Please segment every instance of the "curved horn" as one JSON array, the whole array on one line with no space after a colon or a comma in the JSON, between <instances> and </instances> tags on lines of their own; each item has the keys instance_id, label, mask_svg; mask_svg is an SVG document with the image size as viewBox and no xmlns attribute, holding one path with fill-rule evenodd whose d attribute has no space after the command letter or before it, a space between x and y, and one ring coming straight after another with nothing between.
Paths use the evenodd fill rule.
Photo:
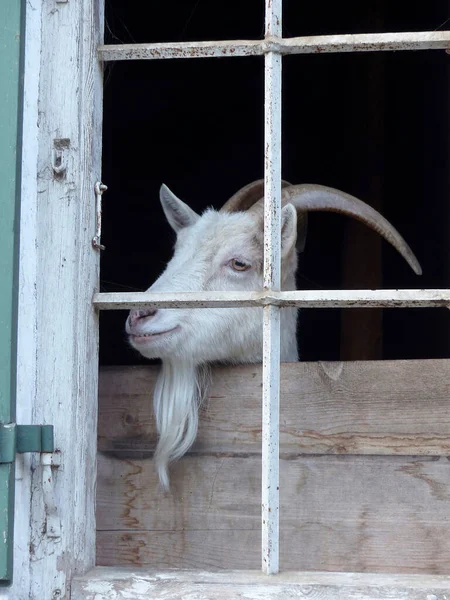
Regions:
<instances>
[{"instance_id":1,"label":"curved horn","mask_svg":"<svg viewBox=\"0 0 450 600\"><path fill-rule=\"evenodd\" d=\"M292 203L298 212L311 211L326 211L340 213L353 217L370 227L392 244L408 263L415 273L420 275L422 270L418 261L408 244L394 227L377 211L359 199L339 190L319 185L304 184L300 185L293 185L282 190L282 205ZM263 206L263 197L251 208L251 212L261 213Z\"/></svg>"},{"instance_id":2,"label":"curved horn","mask_svg":"<svg viewBox=\"0 0 450 600\"><path fill-rule=\"evenodd\" d=\"M245 186L236 192L221 208L219 212L235 212L246 211L257 202L260 198L264 196L264 179L259 179ZM282 180L282 189L291 185L289 182Z\"/></svg>"}]
</instances>

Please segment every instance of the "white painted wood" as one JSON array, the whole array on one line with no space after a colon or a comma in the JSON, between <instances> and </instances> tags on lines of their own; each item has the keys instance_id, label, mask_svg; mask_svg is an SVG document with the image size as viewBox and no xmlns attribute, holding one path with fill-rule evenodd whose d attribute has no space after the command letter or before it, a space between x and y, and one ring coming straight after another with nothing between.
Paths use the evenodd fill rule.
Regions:
<instances>
[{"instance_id":1,"label":"white painted wood","mask_svg":"<svg viewBox=\"0 0 450 600\"><path fill-rule=\"evenodd\" d=\"M282 45L282 54L287 55L292 54L360 52L383 51L405 51L439 49L447 50L450 46L450 31L426 31L422 32L397 32L365 34L349 34L285 39Z\"/></svg>"},{"instance_id":2,"label":"white painted wood","mask_svg":"<svg viewBox=\"0 0 450 600\"><path fill-rule=\"evenodd\" d=\"M125 44L114 45L110 44L100 46L98 50L99 59L105 62L121 60L153 60L181 58L233 57L238 56L259 56L263 54L262 47L263 42L259 40L235 40L231 41L179 42L157 43Z\"/></svg>"},{"instance_id":3,"label":"white painted wood","mask_svg":"<svg viewBox=\"0 0 450 600\"><path fill-rule=\"evenodd\" d=\"M280 389L280 308L275 306L266 306L264 310L263 323L262 455L261 503L262 537L262 570L267 574L276 574L279 569L279 411ZM264 133L265 137L264 176L265 181L264 198L264 289L279 291L281 283L281 79L282 59L280 53L270 52L265 55ZM265 0L265 38L282 35L282 0Z\"/></svg>"},{"instance_id":4,"label":"white painted wood","mask_svg":"<svg viewBox=\"0 0 450 600\"><path fill-rule=\"evenodd\" d=\"M48 600L67 599L73 573L83 573L95 564L95 497L97 382L97 315L91 304L92 295L98 288L98 254L90 244L95 231L95 181L100 178L101 150L102 76L96 53L103 25L103 3L96 0L84 0L50 5L42 0L30 0L27 4L22 201L20 268L18 374L18 417L21 423L50 423L55 425L55 442L61 462L59 469L50 465L43 468L52 471L53 489L42 486L43 470L38 455L25 455L18 459L15 522L14 581L6 596L11 599ZM51 164L57 153L61 159L61 165ZM62 525L62 534L58 538L58 524Z\"/></svg>"},{"instance_id":5,"label":"white painted wood","mask_svg":"<svg viewBox=\"0 0 450 600\"><path fill-rule=\"evenodd\" d=\"M72 591L72 600L160 600L178 600L183 597L192 600L234 600L242 597L250 600L300 598L319 600L446 600L450 597L450 576L404 575L403 576L347 573L322 573L288 572L270 577L255 571L233 571L217 572L166 570L168 571L153 571L134 569L102 568L98 567L84 577L79 577L74 580Z\"/></svg>"},{"instance_id":6,"label":"white painted wood","mask_svg":"<svg viewBox=\"0 0 450 600\"><path fill-rule=\"evenodd\" d=\"M278 307L269 306L264 308L263 329L263 362L262 419L262 457L261 466L262 472L261 487L262 551L262 569L267 574L276 574L279 569L279 520L280 516L279 495L279 413L280 391L280 311Z\"/></svg>"},{"instance_id":7,"label":"white painted wood","mask_svg":"<svg viewBox=\"0 0 450 600\"><path fill-rule=\"evenodd\" d=\"M275 37L263 40L245 40L190 42L150 43L111 45L104 45L99 47L99 58L104 61L131 60L153 60L183 58L258 56L271 52L275 52L286 55L293 54L382 51L445 49L450 48L450 31L426 31L424 32L409 32L362 34L351 34L286 38Z\"/></svg>"},{"instance_id":8,"label":"white painted wood","mask_svg":"<svg viewBox=\"0 0 450 600\"><path fill-rule=\"evenodd\" d=\"M108 310L118 310L138 308L143 305L165 308L173 308L178 307L195 308L253 306L296 306L300 308L359 308L382 307L392 308L443 307L450 308L450 289L396 289L394 290L311 290L289 291L241 292L195 292L171 294L144 292L126 292L98 293L94 294L93 301L97 309Z\"/></svg>"},{"instance_id":9,"label":"white painted wood","mask_svg":"<svg viewBox=\"0 0 450 600\"><path fill-rule=\"evenodd\" d=\"M37 279L37 254L36 250L37 234L37 167L39 142L38 135L38 108L41 44L41 0L30 0L24 4L26 24L25 36L23 118L23 135L21 177L20 255L17 347L16 418L18 423L33 423L33 410L36 403L36 363L37 333L36 329L37 303L36 283ZM28 454L17 455L15 477L16 481L13 560L14 564L13 582L8 592L11 598L28 598L31 587L30 582L30 510L32 455Z\"/></svg>"},{"instance_id":10,"label":"white painted wood","mask_svg":"<svg viewBox=\"0 0 450 600\"><path fill-rule=\"evenodd\" d=\"M265 137L264 176L265 180L264 193L264 290L280 291L281 273L281 65L281 56L274 53L268 53L265 58L265 121L264 133Z\"/></svg>"}]
</instances>

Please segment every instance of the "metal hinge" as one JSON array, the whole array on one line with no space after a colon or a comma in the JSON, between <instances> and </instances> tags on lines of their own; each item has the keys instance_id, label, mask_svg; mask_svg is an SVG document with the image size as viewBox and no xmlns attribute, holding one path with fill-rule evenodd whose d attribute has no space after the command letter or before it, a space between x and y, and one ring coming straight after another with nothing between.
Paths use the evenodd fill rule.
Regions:
<instances>
[{"instance_id":1,"label":"metal hinge","mask_svg":"<svg viewBox=\"0 0 450 600\"><path fill-rule=\"evenodd\" d=\"M0 464L9 463L14 462L16 453L38 452L39 453L50 453L54 452L54 446L53 425L18 425L15 423L0 424Z\"/></svg>"},{"instance_id":2,"label":"metal hinge","mask_svg":"<svg viewBox=\"0 0 450 600\"><path fill-rule=\"evenodd\" d=\"M41 453L40 459L42 488L42 495L44 507L45 521L43 530L47 537L57 539L61 537L61 523L58 513L57 505L54 491L53 470L59 468L61 463L61 457L59 453L54 451L54 438L53 425L18 425L14 423L0 424L0 463L14 463L16 455L31 452Z\"/></svg>"}]
</instances>

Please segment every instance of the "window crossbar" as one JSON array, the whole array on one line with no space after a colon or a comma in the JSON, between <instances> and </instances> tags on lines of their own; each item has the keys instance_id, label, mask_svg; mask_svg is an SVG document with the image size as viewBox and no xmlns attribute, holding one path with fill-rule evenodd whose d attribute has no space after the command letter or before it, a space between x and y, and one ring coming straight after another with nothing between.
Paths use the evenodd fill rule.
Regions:
<instances>
[{"instance_id":1,"label":"window crossbar","mask_svg":"<svg viewBox=\"0 0 450 600\"><path fill-rule=\"evenodd\" d=\"M283 307L316 308L407 308L450 307L450 289L385 289L381 290L309 290L287 291L239 292L214 291L177 293L127 292L95 293L93 303L96 308L102 310L129 310L145 306L159 308L221 308L244 307L265 307L270 306Z\"/></svg>"},{"instance_id":2,"label":"window crossbar","mask_svg":"<svg viewBox=\"0 0 450 600\"><path fill-rule=\"evenodd\" d=\"M422 50L450 50L450 31L424 31L420 32L406 32L328 35L286 38L276 35L269 36L262 40L240 40L126 44L112 45L99 45L98 53L100 61L146 60L154 60L184 58L208 58L258 56L274 53L282 55L356 52Z\"/></svg>"}]
</instances>

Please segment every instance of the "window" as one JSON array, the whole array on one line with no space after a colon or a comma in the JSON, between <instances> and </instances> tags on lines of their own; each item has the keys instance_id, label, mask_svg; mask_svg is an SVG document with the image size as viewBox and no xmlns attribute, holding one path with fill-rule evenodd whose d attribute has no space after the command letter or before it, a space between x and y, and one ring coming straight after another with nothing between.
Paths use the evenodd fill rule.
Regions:
<instances>
[{"instance_id":1,"label":"window","mask_svg":"<svg viewBox=\"0 0 450 600\"><path fill-rule=\"evenodd\" d=\"M279 292L279 234L280 228L278 207L281 176L281 56L313 52L319 54L373 50L397 50L447 47L446 34L424 33L396 33L362 34L291 39L281 38L281 4L268 3L266 29L268 36L267 40L242 42L165 42L104 46L101 50L102 59L108 61L184 58L251 57L264 55L265 67L265 142L266 218L265 294L238 294L218 292L164 296L123 293L100 294L95 297L96 306L101 309L131 308L150 302L155 306L264 306L265 356L263 371L263 404L264 408L263 447L263 569L270 573L278 571L278 440L279 366L279 308L289 303L304 307L343 307L446 306L447 294L438 290L340 290L285 292ZM170 131L168 131L169 144L161 150L165 161L171 163ZM136 71L131 67L132 95L136 94L138 89ZM140 110L133 112L137 116L134 124L138 127ZM183 156L178 156L171 168L183 160ZM162 80L164 72L164 63L158 72ZM137 164L145 163L145 157L138 157ZM178 63L178 68L187 70L194 67L185 67ZM347 95L344 89L336 92ZM189 103L189 99L183 97L183 102ZM140 109L146 110L144 101ZM127 187L129 180L121 185ZM233 64L228 69L233 73ZM173 110L178 110L174 101Z\"/></svg>"},{"instance_id":2,"label":"window","mask_svg":"<svg viewBox=\"0 0 450 600\"><path fill-rule=\"evenodd\" d=\"M50 510L41 492L42 474L35 459L26 457L18 464L15 565L15 597L60 597L68 594L74 575L85 572L95 564L95 522L94 518L98 325L96 312L92 307L92 295L98 288L98 254L90 245L95 230L94 183L100 179L102 79L101 70L95 68L103 23L103 3L90 0L75 2L56 1L52 11L45 11L40 3L27 3L27 43L25 79L24 175L22 184L21 269L19 318L18 419L25 423L54 423L55 442L61 456L61 467L54 467L55 503L62 534L53 538L46 526ZM199 303L224 306L253 304L265 307L266 356L265 365L265 510L271 515L264 525L263 563L267 572L277 571L277 420L279 352L277 341L277 314L284 301L307 307L322 306L447 306L450 300L449 290L336 290L277 292L276 275L266 279L268 290L263 294L198 294L164 298L142 294L94 294L94 306L100 310L128 308L142 304L195 306ZM318 63L329 52L357 52L368 48L382 50L447 49L450 42L449 32L363 34L359 31L348 38L346 23L342 21L335 36L307 38L320 32L321 10L316 19L299 39L258 40L262 20L243 31L241 37L255 42L167 43L164 34L153 44L100 46L99 57L119 70L122 59L163 58L185 54L205 55L215 63L218 56L230 54L230 73L245 56L263 57L274 86L267 86L267 116L275 117L272 130L267 133L268 152L275 156L267 171L267 210L272 202L277 216L279 170L280 97L276 92L282 55L315 52ZM108 598L115 591L145 595L167 584L156 581L160 575L132 576L118 569L99 569L73 580L72 598ZM440 590L448 591L447 579L423 575L422 579L358 578L349 587L365 585L380 590L385 585L396 586L412 594L419 589L438 595ZM254 587L258 574L227 574L226 590L241 585L245 594L261 593ZM272 250L265 263L276 264L278 227L276 220L266 223L266 237ZM272 17L281 15L281 2L267 2L272 32L278 39L280 25ZM331 579L296 575L294 586L312 582L325 590ZM201 585L196 574L174 575L178 584L190 588ZM206 574L205 579L216 591L223 588L223 581ZM211 29L218 23L212 19L211 26L202 37L206 40L221 37ZM433 29L446 19L430 19L422 28ZM346 587L342 577L331 575L333 585ZM292 15L293 5L285 2L285 16ZM272 586L285 585L286 579L270 580ZM298 35L293 23L285 36ZM299 57L284 57L285 65ZM256 13L261 14L261 5L254 3ZM161 73L168 63L160 59ZM285 587L275 591L286 595ZM113 245L105 239L109 252ZM106 195L103 209L108 212ZM261 138L261 152L266 145Z\"/></svg>"}]
</instances>

